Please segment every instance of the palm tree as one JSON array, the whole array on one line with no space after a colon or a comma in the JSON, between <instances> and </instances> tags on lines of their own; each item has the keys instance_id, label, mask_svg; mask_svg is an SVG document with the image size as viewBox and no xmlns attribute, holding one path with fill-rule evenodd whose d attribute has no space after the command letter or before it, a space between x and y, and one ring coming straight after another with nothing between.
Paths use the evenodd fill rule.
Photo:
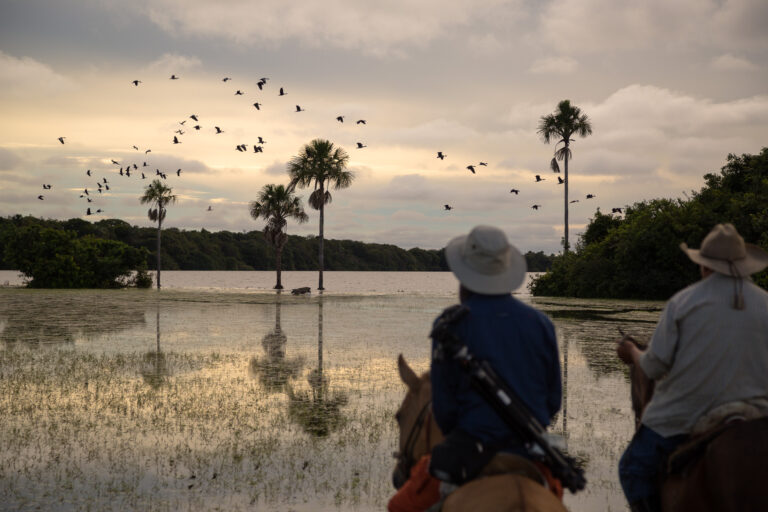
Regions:
<instances>
[{"instance_id":1,"label":"palm tree","mask_svg":"<svg viewBox=\"0 0 768 512\"><path fill-rule=\"evenodd\" d=\"M564 161L564 234L563 245L565 254L569 250L568 227L568 163L572 156L569 143L575 140L570 137L574 134L584 137L592 133L592 127L587 115L582 113L578 107L571 105L570 100L566 99L560 102L555 113L540 117L537 133L541 135L544 142L548 144L553 140L557 139L555 147L555 156L551 162L552 171L559 172L558 160ZM562 142L563 146L559 149L556 148Z\"/></svg>"},{"instance_id":2,"label":"palm tree","mask_svg":"<svg viewBox=\"0 0 768 512\"><path fill-rule=\"evenodd\" d=\"M152 221L157 221L158 225L157 240L157 288L161 289L161 227L167 211L165 207L168 203L176 203L177 197L172 194L172 189L156 178L151 184L146 187L144 194L140 199L141 204L150 204L156 207L148 209L148 218Z\"/></svg>"},{"instance_id":3,"label":"palm tree","mask_svg":"<svg viewBox=\"0 0 768 512\"><path fill-rule=\"evenodd\" d=\"M345 169L349 159L348 154L340 147L336 148L329 140L315 139L308 144L304 146L299 154L291 159L288 165L288 173L291 179L288 189L292 190L297 186L303 188L314 184L314 190L309 197L309 205L320 212L319 225L319 280L318 289L323 290L323 278L324 256L323 247L324 207L333 200L328 189L332 186L336 189L341 189L349 187L354 178L354 173Z\"/></svg>"},{"instance_id":4,"label":"palm tree","mask_svg":"<svg viewBox=\"0 0 768 512\"><path fill-rule=\"evenodd\" d=\"M281 260L283 247L287 241L286 225L289 218L295 219L300 223L308 222L308 217L304 210L299 197L295 196L292 191L282 185L267 184L261 190L256 201L250 203L250 214L255 219L263 218L268 221L264 229L264 235L266 239L276 250L276 265L277 281L274 289L282 289L281 278Z\"/></svg>"}]
</instances>

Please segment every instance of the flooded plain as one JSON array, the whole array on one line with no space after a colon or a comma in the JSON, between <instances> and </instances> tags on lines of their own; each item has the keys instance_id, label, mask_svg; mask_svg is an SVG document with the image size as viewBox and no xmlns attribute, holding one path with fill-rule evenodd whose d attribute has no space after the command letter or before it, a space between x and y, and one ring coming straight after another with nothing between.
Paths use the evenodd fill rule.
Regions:
<instances>
[{"instance_id":1,"label":"flooded plain","mask_svg":"<svg viewBox=\"0 0 768 512\"><path fill-rule=\"evenodd\" d=\"M300 297L269 291L275 274L235 272L220 276L168 272L165 290L34 290L0 287L0 508L14 510L329 510L356 511L383 510L393 491L390 478L398 436L393 416L405 392L397 374L395 359L400 352L420 372L429 365L429 328L434 317L455 301L456 280L446 273L326 273L326 293ZM588 487L577 495L566 494L566 504L571 511L626 510L617 477L617 461L633 430L627 377L612 348L619 328L638 336L650 336L661 309L662 303L533 298L521 290L517 297L548 313L556 324L567 396L551 430L566 435L569 453L585 463ZM288 275L286 285L304 286L314 282L316 274Z\"/></svg>"}]
</instances>

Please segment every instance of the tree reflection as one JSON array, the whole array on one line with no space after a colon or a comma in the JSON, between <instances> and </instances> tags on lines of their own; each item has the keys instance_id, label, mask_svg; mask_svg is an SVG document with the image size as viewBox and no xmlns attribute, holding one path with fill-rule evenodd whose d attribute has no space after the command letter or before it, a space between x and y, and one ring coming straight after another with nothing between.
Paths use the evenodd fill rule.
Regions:
<instances>
[{"instance_id":1,"label":"tree reflection","mask_svg":"<svg viewBox=\"0 0 768 512\"><path fill-rule=\"evenodd\" d=\"M274 329L262 338L262 346L265 354L263 358L253 357L249 364L249 372L251 376L256 377L268 392L278 392L284 390L291 379L296 379L304 362L302 357L286 358L287 337L281 328L281 290L277 291Z\"/></svg>"},{"instance_id":2,"label":"tree reflection","mask_svg":"<svg viewBox=\"0 0 768 512\"><path fill-rule=\"evenodd\" d=\"M156 346L154 351L147 352L144 356L141 371L142 377L146 384L155 389L159 388L166 382L169 372L165 354L161 351L160 337L161 333L160 316L160 303L158 299L156 311Z\"/></svg>"},{"instance_id":3,"label":"tree reflection","mask_svg":"<svg viewBox=\"0 0 768 512\"><path fill-rule=\"evenodd\" d=\"M318 302L318 366L308 374L307 380L310 387L310 391L296 391L289 386L287 390L289 401L289 416L307 433L316 437L325 437L342 424L343 418L341 407L347 404L348 398L345 393L330 388L330 379L323 373L323 298L321 292Z\"/></svg>"}]
</instances>

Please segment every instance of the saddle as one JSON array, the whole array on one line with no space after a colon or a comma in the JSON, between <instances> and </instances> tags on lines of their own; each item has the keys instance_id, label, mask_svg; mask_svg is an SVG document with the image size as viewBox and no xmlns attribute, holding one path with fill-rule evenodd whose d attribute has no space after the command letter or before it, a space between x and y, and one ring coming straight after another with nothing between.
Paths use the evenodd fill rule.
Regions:
<instances>
[{"instance_id":1,"label":"saddle","mask_svg":"<svg viewBox=\"0 0 768 512\"><path fill-rule=\"evenodd\" d=\"M679 447L668 457L667 468L667 475L676 475L681 474L704 453L708 445L728 429L743 422L768 416L768 400L761 398L731 402L716 407L704 414L693 427L690 439Z\"/></svg>"},{"instance_id":2,"label":"saddle","mask_svg":"<svg viewBox=\"0 0 768 512\"><path fill-rule=\"evenodd\" d=\"M534 462L521 456L507 453L497 453L491 460L482 470L478 476L479 477L507 474L519 474L531 479L540 484L546 487L547 481L543 473Z\"/></svg>"}]
</instances>

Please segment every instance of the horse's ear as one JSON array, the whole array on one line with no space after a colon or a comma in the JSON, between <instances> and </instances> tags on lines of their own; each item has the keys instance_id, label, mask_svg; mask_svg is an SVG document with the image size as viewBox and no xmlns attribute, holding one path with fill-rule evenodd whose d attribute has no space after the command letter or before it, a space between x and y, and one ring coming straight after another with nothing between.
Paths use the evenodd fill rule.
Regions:
<instances>
[{"instance_id":1,"label":"horse's ear","mask_svg":"<svg viewBox=\"0 0 768 512\"><path fill-rule=\"evenodd\" d=\"M405 360L402 354L399 354L398 359L398 368L400 376L403 381L408 387L412 391L416 391L420 384L420 380L416 374L411 368Z\"/></svg>"}]
</instances>

